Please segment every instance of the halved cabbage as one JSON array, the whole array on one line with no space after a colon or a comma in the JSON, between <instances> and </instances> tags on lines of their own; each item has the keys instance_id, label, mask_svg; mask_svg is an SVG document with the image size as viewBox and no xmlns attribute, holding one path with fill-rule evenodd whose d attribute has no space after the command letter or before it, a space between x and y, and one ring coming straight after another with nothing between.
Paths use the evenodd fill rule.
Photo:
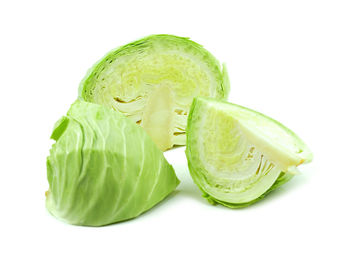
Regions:
<instances>
[{"instance_id":1,"label":"halved cabbage","mask_svg":"<svg viewBox=\"0 0 350 258\"><path fill-rule=\"evenodd\" d=\"M186 145L186 127L188 111L194 96L206 96L225 100L229 91L229 82L225 66L221 67L220 63L206 50L200 45L186 38L169 35L152 35L111 51L90 69L81 83L79 90L79 97L86 101L101 104L119 111L144 128L161 150L165 150L177 145Z\"/></svg>"},{"instance_id":2,"label":"halved cabbage","mask_svg":"<svg viewBox=\"0 0 350 258\"><path fill-rule=\"evenodd\" d=\"M259 200L269 192L291 179L297 171L297 166L312 160L312 154L303 141L290 130L278 122L260 113L238 105L206 98L195 98L192 104L188 120L186 153L190 172L194 181L204 193L204 197L211 203L219 203L232 208L245 207Z\"/></svg>"},{"instance_id":3,"label":"halved cabbage","mask_svg":"<svg viewBox=\"0 0 350 258\"><path fill-rule=\"evenodd\" d=\"M172 167L166 160L161 152L144 130L120 113L108 108L95 104L80 101L76 101L71 107L66 116L60 119L56 124L51 137L55 142L50 151L50 155L47 159L47 177L50 185L46 201L47 209L55 216L71 224L97 226L109 224L133 218L148 210L163 199L176 188L179 182Z\"/></svg>"}]
</instances>

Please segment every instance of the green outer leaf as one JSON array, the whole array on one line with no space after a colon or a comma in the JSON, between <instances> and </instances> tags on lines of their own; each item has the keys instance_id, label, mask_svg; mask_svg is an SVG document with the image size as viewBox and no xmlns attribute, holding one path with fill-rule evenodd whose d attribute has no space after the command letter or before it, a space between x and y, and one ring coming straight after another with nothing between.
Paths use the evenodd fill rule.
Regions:
<instances>
[{"instance_id":1,"label":"green outer leaf","mask_svg":"<svg viewBox=\"0 0 350 258\"><path fill-rule=\"evenodd\" d=\"M281 172L281 173L273 185L263 194L258 198L249 202L243 203L230 203L218 200L211 196L206 193L201 189L203 193L203 197L207 199L209 203L213 204L214 206L217 202L218 203L227 207L232 208L243 208L251 205L257 202L265 197L272 191L276 189L282 185L286 183L293 178L293 175L284 173L285 172Z\"/></svg>"},{"instance_id":2,"label":"green outer leaf","mask_svg":"<svg viewBox=\"0 0 350 258\"><path fill-rule=\"evenodd\" d=\"M66 117L62 118L56 123L52 138L56 140L50 151L50 155L47 159L47 177L50 187L46 202L48 210L55 216L69 223L79 225L100 226L133 218L138 216L158 203L174 190L179 183L172 167L144 130L118 112L98 105L77 100L71 107Z\"/></svg>"}]
</instances>

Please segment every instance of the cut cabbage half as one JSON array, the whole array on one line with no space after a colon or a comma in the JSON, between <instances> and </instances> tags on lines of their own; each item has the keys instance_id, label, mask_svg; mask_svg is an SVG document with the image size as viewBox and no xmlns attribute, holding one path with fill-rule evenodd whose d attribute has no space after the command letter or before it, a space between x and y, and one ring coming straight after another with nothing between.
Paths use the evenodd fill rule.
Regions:
<instances>
[{"instance_id":1,"label":"cut cabbage half","mask_svg":"<svg viewBox=\"0 0 350 258\"><path fill-rule=\"evenodd\" d=\"M161 150L165 150L177 145L185 145L186 141L185 132L189 108L194 96L205 96L223 100L227 97L229 89L229 82L226 70L211 54L200 45L186 38L169 35L152 35L111 51L91 68L81 83L79 90L79 97L86 101L101 104L119 111L144 128Z\"/></svg>"},{"instance_id":2,"label":"cut cabbage half","mask_svg":"<svg viewBox=\"0 0 350 258\"><path fill-rule=\"evenodd\" d=\"M188 120L186 153L190 172L193 179L210 203L219 203L232 208L245 207L259 200L269 192L291 179L297 171L297 165L312 161L312 155L309 149L301 139L290 130L278 122L260 113L238 105L206 98L195 98L191 107Z\"/></svg>"}]
</instances>

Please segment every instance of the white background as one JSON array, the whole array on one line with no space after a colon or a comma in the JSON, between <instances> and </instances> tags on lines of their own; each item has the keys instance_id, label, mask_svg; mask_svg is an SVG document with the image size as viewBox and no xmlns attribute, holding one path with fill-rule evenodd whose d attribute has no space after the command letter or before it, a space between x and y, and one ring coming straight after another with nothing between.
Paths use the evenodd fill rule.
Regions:
<instances>
[{"instance_id":1,"label":"white background","mask_svg":"<svg viewBox=\"0 0 350 258\"><path fill-rule=\"evenodd\" d=\"M350 103L350 14L349 1L218 1L130 1L0 1L0 66L1 80L0 173L0 257L251 257L350 257L350 232L350 139ZM228 66L231 83L230 101L256 109L273 117L290 127L304 139L313 151L315 157L312 164L301 167L301 174L262 201L246 209L236 210L210 205L204 200L190 178L183 149L167 152L166 156L173 165L181 181L177 191L156 207L134 220L100 228L79 227L65 224L50 216L45 209L45 191L47 187L45 160L52 143L49 138L54 122L65 113L77 96L78 84L88 68L109 50L145 36L158 33L163 33L187 36L204 46Z\"/></svg>"}]
</instances>

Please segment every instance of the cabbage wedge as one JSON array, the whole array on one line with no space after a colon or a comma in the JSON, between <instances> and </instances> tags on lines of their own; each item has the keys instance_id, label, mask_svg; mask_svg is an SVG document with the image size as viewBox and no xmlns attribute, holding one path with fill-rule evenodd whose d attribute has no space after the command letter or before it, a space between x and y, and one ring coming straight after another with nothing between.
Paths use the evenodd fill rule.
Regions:
<instances>
[{"instance_id":1,"label":"cabbage wedge","mask_svg":"<svg viewBox=\"0 0 350 258\"><path fill-rule=\"evenodd\" d=\"M278 122L260 113L238 105L207 98L195 98L192 104L188 120L186 154L191 175L194 181L199 187L208 201L213 204L218 203L231 208L238 208L250 205L261 199L268 193L290 180L297 171L297 166L312 161L312 155L309 149L301 139L290 130Z\"/></svg>"},{"instance_id":2,"label":"cabbage wedge","mask_svg":"<svg viewBox=\"0 0 350 258\"><path fill-rule=\"evenodd\" d=\"M76 101L71 107L67 114L56 123L51 138L56 141L51 148L49 157L47 159L47 177L49 184L49 189L47 193L46 206L50 213L64 221L71 224L93 226L101 226L133 218L148 210L161 201L175 189L179 182L172 167L166 160L161 152L144 130L120 113L108 108L95 104L80 101Z\"/></svg>"}]
</instances>

